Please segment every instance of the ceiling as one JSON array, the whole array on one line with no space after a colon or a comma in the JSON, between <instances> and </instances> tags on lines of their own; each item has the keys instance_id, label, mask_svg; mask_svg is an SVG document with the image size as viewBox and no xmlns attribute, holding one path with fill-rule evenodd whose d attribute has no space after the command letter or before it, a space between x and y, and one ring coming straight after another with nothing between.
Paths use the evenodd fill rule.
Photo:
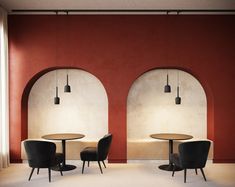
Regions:
<instances>
[{"instance_id":1,"label":"ceiling","mask_svg":"<svg viewBox=\"0 0 235 187\"><path fill-rule=\"evenodd\" d=\"M33 9L43 10L48 9L95 9L123 9L166 9L192 9L196 10L211 9L217 9L222 10L231 9L235 9L235 0L0 0L0 5L11 13L11 10L18 9L22 10Z\"/></svg>"}]
</instances>

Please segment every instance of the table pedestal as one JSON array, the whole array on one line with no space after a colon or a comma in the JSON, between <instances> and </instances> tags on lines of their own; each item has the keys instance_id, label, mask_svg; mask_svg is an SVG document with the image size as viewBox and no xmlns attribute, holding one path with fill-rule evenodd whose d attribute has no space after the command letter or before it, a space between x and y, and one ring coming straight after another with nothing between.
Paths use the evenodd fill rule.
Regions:
<instances>
[{"instance_id":1,"label":"table pedestal","mask_svg":"<svg viewBox=\"0 0 235 187\"><path fill-rule=\"evenodd\" d=\"M168 140L169 142L169 164L165 165L161 165L160 164L159 169L167 171L173 171L174 168L176 172L177 171L183 170L182 169L178 167L174 167L172 162L170 160L170 156L173 152L173 140L185 140L193 138L193 136L185 134L168 133L157 133L159 134L154 134L150 135L151 138L164 140Z\"/></svg>"},{"instance_id":2,"label":"table pedestal","mask_svg":"<svg viewBox=\"0 0 235 187\"><path fill-rule=\"evenodd\" d=\"M173 140L169 140L169 164L164 165L160 165L159 168L159 169L167 171L173 171L174 166L173 165L170 160L170 156L173 152ZM183 169L175 166L175 171L180 171Z\"/></svg>"},{"instance_id":3,"label":"table pedestal","mask_svg":"<svg viewBox=\"0 0 235 187\"><path fill-rule=\"evenodd\" d=\"M167 164L165 165L161 165L160 164L159 169L167 171L173 171L174 166L171 164ZM184 169L177 167L176 168L175 166L175 171L180 171Z\"/></svg>"},{"instance_id":4,"label":"table pedestal","mask_svg":"<svg viewBox=\"0 0 235 187\"><path fill-rule=\"evenodd\" d=\"M72 170L76 168L76 166L72 165L65 165L61 167L62 169L62 171L68 171ZM57 166L50 168L55 171L60 171L60 168Z\"/></svg>"},{"instance_id":5,"label":"table pedestal","mask_svg":"<svg viewBox=\"0 0 235 187\"><path fill-rule=\"evenodd\" d=\"M67 171L72 170L76 168L76 166L72 165L66 165L66 140L71 140L83 138L84 136L83 134L73 133L58 133L54 134L50 134L42 136L42 138L49 140L61 140L62 142L62 147L63 159L61 167L62 172L63 171ZM60 171L60 167L54 167L51 169L58 171Z\"/></svg>"},{"instance_id":6,"label":"table pedestal","mask_svg":"<svg viewBox=\"0 0 235 187\"><path fill-rule=\"evenodd\" d=\"M63 160L62 165L61 167L62 171L68 171L72 170L76 168L76 166L72 165L66 165L66 141L64 140L62 140L62 146ZM57 166L56 166L52 168L52 170L59 171L60 171L60 168Z\"/></svg>"}]
</instances>

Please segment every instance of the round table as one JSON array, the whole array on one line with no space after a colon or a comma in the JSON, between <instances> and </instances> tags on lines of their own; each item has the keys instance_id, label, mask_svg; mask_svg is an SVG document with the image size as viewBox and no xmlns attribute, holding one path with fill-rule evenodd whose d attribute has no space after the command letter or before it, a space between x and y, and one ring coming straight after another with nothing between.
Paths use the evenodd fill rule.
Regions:
<instances>
[{"instance_id":1,"label":"round table","mask_svg":"<svg viewBox=\"0 0 235 187\"><path fill-rule=\"evenodd\" d=\"M50 134L42 136L43 139L52 140L61 140L62 142L62 151L63 155L64 159L63 157L62 167L62 171L67 171L72 170L76 168L76 166L72 165L66 165L66 140L70 140L79 139L83 138L85 135L81 134L65 133L59 133L55 134ZM54 170L58 170L56 171L60 170L59 167L55 167L55 168L52 169Z\"/></svg>"},{"instance_id":2,"label":"round table","mask_svg":"<svg viewBox=\"0 0 235 187\"><path fill-rule=\"evenodd\" d=\"M185 140L192 139L193 137L193 136L185 134L166 133L161 133L157 134L154 134L150 135L151 138L163 140L168 140L169 142L169 164L165 165L160 165L159 168L160 169L168 171L173 171L173 167L174 167L170 160L170 156L173 152L173 140ZM175 170L176 171L183 170L180 168L176 167Z\"/></svg>"}]
</instances>

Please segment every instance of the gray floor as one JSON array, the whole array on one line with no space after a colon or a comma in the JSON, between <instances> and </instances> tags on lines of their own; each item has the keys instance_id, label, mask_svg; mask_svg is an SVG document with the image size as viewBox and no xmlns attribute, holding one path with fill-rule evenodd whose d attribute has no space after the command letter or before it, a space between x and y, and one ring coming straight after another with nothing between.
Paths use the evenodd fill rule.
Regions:
<instances>
[{"instance_id":1,"label":"gray floor","mask_svg":"<svg viewBox=\"0 0 235 187\"><path fill-rule=\"evenodd\" d=\"M64 172L64 176L60 176L59 172L52 171L52 182L48 183L48 176L47 169L41 169L39 176L35 172L30 182L27 180L31 170L26 163L20 164L13 164L9 167L0 171L0 187L26 187L28 186L39 187L43 186L70 187L74 186L79 187L126 187L130 186L141 187L154 187L152 186L166 187L170 186L173 187L184 186L217 187L221 186L226 187L235 187L235 164L213 164L209 161L204 171L208 180L207 182L204 181L200 171L197 176L194 170L189 170L186 185L183 181L183 172L176 172L174 177L171 176L171 172L163 171L158 169L159 165L168 161L153 161L149 162L139 161L131 162L127 164L107 164L107 168L103 170L105 174L101 175L97 163L91 163L90 167L85 169L85 174L81 174L81 161L70 161L70 163L74 164L78 167L75 170Z\"/></svg>"}]
</instances>

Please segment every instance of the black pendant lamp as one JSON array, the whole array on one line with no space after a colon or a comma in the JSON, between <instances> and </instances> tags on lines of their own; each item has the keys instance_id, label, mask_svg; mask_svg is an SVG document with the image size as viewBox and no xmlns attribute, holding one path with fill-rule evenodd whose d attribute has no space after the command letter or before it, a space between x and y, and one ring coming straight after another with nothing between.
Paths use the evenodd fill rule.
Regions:
<instances>
[{"instance_id":1,"label":"black pendant lamp","mask_svg":"<svg viewBox=\"0 0 235 187\"><path fill-rule=\"evenodd\" d=\"M66 93L70 93L71 92L71 88L68 82L68 69L65 71L67 72L66 81L66 85L64 87L64 92ZM68 26L68 20L69 19L66 19L66 28L70 28ZM66 13L67 17L68 18L68 11L66 11ZM68 33L67 35L67 41L68 39Z\"/></svg>"},{"instance_id":2,"label":"black pendant lamp","mask_svg":"<svg viewBox=\"0 0 235 187\"><path fill-rule=\"evenodd\" d=\"M181 105L181 97L179 97L179 86L177 86L177 97L175 99L175 104L179 105L180 103Z\"/></svg>"},{"instance_id":3,"label":"black pendant lamp","mask_svg":"<svg viewBox=\"0 0 235 187\"><path fill-rule=\"evenodd\" d=\"M64 87L64 92L66 93L70 93L71 92L71 88L69 84L68 83L68 72L67 74L66 81L66 85Z\"/></svg>"},{"instance_id":4,"label":"black pendant lamp","mask_svg":"<svg viewBox=\"0 0 235 187\"><path fill-rule=\"evenodd\" d=\"M59 103L60 105L60 99L58 95L58 86L57 73L57 69L56 71L56 96L54 98L54 104L58 105Z\"/></svg>"},{"instance_id":5,"label":"black pendant lamp","mask_svg":"<svg viewBox=\"0 0 235 187\"><path fill-rule=\"evenodd\" d=\"M57 74L57 70L55 70L55 74L56 88L56 96L54 98L54 103L55 105L59 105L60 103L60 99L58 95L58 83ZM55 54L56 52L56 58L55 56L56 65L57 63L57 32L56 35L56 50ZM57 17L58 13L56 10L56 15Z\"/></svg>"},{"instance_id":6,"label":"black pendant lamp","mask_svg":"<svg viewBox=\"0 0 235 187\"><path fill-rule=\"evenodd\" d=\"M171 85L170 87L169 82L168 71L167 74L167 83L164 88L164 92L166 93L170 93L171 91Z\"/></svg>"},{"instance_id":7,"label":"black pendant lamp","mask_svg":"<svg viewBox=\"0 0 235 187\"><path fill-rule=\"evenodd\" d=\"M177 97L175 99L175 103L176 105L180 105L181 103L181 97L179 95L179 73L178 71L177 77L178 81L177 90Z\"/></svg>"},{"instance_id":8,"label":"black pendant lamp","mask_svg":"<svg viewBox=\"0 0 235 187\"><path fill-rule=\"evenodd\" d=\"M58 96L58 86L56 86L56 97L54 97L54 104L58 104L56 105L60 104L60 98Z\"/></svg>"}]
</instances>

